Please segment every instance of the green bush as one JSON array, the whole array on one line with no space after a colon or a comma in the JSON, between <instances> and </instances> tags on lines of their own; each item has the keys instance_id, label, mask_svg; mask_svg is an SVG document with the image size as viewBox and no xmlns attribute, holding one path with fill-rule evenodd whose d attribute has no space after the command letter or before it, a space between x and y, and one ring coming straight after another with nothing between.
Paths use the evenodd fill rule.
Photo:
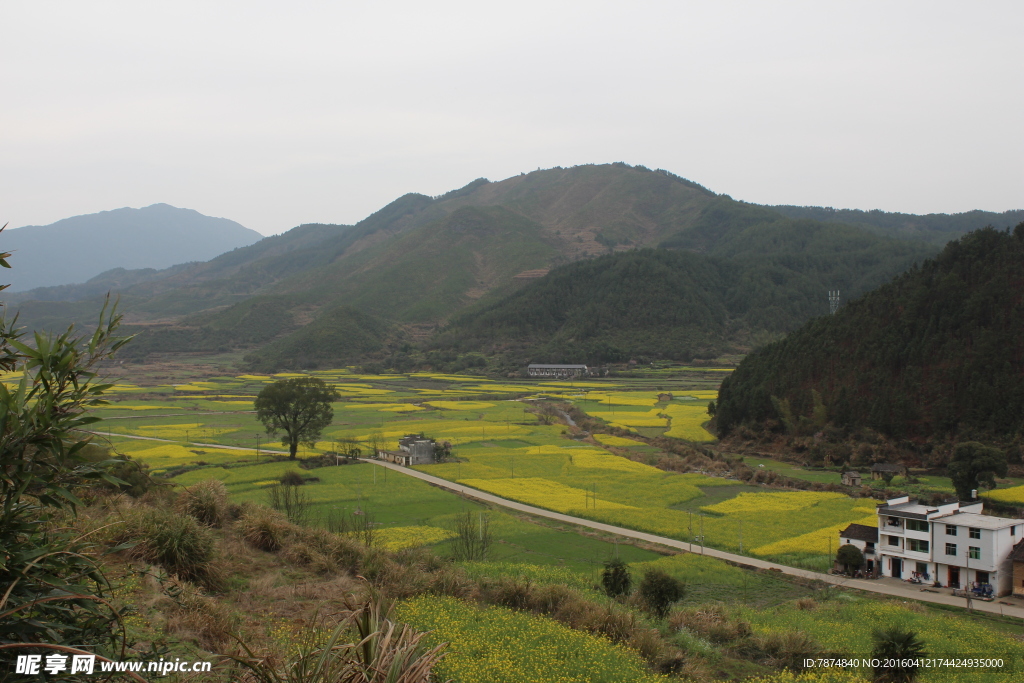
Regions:
<instances>
[{"instance_id":1,"label":"green bush","mask_svg":"<svg viewBox=\"0 0 1024 683\"><path fill-rule=\"evenodd\" d=\"M660 618L667 614L672 604L682 599L685 593L685 585L661 570L650 569L645 572L639 586L639 593L642 600L651 612Z\"/></svg>"},{"instance_id":2,"label":"green bush","mask_svg":"<svg viewBox=\"0 0 1024 683\"><path fill-rule=\"evenodd\" d=\"M280 479L280 484L287 486L299 486L304 484L305 480L299 472L292 470L283 474Z\"/></svg>"},{"instance_id":3,"label":"green bush","mask_svg":"<svg viewBox=\"0 0 1024 683\"><path fill-rule=\"evenodd\" d=\"M632 579L625 563L621 560L617 558L605 562L601 577L601 582L605 591L610 597L614 597L629 593L632 585Z\"/></svg>"}]
</instances>

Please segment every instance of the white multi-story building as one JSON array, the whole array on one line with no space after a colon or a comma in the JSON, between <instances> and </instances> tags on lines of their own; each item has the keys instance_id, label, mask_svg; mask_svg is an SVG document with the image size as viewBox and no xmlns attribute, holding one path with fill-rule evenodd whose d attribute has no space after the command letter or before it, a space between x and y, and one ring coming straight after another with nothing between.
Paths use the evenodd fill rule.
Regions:
<instances>
[{"instance_id":1,"label":"white multi-story building","mask_svg":"<svg viewBox=\"0 0 1024 683\"><path fill-rule=\"evenodd\" d=\"M956 502L935 506L924 505L905 496L878 505L877 571L882 575L905 579L917 575L923 580L952 588L970 587L974 584L991 584L996 595L1006 595L1012 591L1013 572L1010 554L1014 546L1024 535L1024 520L983 515L981 501Z\"/></svg>"}]
</instances>

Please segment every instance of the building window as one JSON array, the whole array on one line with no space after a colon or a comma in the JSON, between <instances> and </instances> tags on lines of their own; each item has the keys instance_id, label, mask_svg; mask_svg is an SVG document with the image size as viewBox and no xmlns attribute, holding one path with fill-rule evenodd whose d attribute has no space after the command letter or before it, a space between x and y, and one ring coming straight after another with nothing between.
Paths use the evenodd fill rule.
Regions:
<instances>
[{"instance_id":1,"label":"building window","mask_svg":"<svg viewBox=\"0 0 1024 683\"><path fill-rule=\"evenodd\" d=\"M969 537L973 539L981 539L981 530L977 528L969 528Z\"/></svg>"},{"instance_id":2,"label":"building window","mask_svg":"<svg viewBox=\"0 0 1024 683\"><path fill-rule=\"evenodd\" d=\"M981 551L980 547L969 546L969 559L981 559Z\"/></svg>"},{"instance_id":3,"label":"building window","mask_svg":"<svg viewBox=\"0 0 1024 683\"><path fill-rule=\"evenodd\" d=\"M988 572L978 571L976 574L977 582L980 584L988 584L990 581L990 577Z\"/></svg>"},{"instance_id":4,"label":"building window","mask_svg":"<svg viewBox=\"0 0 1024 683\"><path fill-rule=\"evenodd\" d=\"M895 536L889 536L889 545L892 546L899 546L899 537Z\"/></svg>"},{"instance_id":5,"label":"building window","mask_svg":"<svg viewBox=\"0 0 1024 683\"><path fill-rule=\"evenodd\" d=\"M900 522L899 518L893 517L888 517L887 521L887 525L897 527L901 526L901 522Z\"/></svg>"},{"instance_id":6,"label":"building window","mask_svg":"<svg viewBox=\"0 0 1024 683\"><path fill-rule=\"evenodd\" d=\"M926 553L929 551L929 542L924 540L914 539L907 539L907 546L910 551Z\"/></svg>"},{"instance_id":7,"label":"building window","mask_svg":"<svg viewBox=\"0 0 1024 683\"><path fill-rule=\"evenodd\" d=\"M957 556L957 545L952 543L945 543L945 554L949 556Z\"/></svg>"},{"instance_id":8,"label":"building window","mask_svg":"<svg viewBox=\"0 0 1024 683\"><path fill-rule=\"evenodd\" d=\"M954 525L950 525L946 524L946 535L953 536L957 536L957 527Z\"/></svg>"},{"instance_id":9,"label":"building window","mask_svg":"<svg viewBox=\"0 0 1024 683\"><path fill-rule=\"evenodd\" d=\"M1010 529L1011 536L1016 536L1016 528L1015 526L1011 526Z\"/></svg>"},{"instance_id":10,"label":"building window","mask_svg":"<svg viewBox=\"0 0 1024 683\"><path fill-rule=\"evenodd\" d=\"M925 532L929 531L929 526L927 522L916 520L908 520L906 526L907 530L920 531Z\"/></svg>"},{"instance_id":11,"label":"building window","mask_svg":"<svg viewBox=\"0 0 1024 683\"><path fill-rule=\"evenodd\" d=\"M873 551L875 547L875 543L873 542L866 542L866 549L869 551Z\"/></svg>"}]
</instances>

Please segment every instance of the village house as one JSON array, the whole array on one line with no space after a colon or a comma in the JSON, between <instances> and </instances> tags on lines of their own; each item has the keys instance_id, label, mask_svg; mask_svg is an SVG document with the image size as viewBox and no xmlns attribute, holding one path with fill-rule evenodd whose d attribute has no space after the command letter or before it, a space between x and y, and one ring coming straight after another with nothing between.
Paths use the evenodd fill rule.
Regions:
<instances>
[{"instance_id":1,"label":"village house","mask_svg":"<svg viewBox=\"0 0 1024 683\"><path fill-rule=\"evenodd\" d=\"M841 484L848 486L862 486L862 478L860 473L855 471L850 471L848 472L843 472L841 476Z\"/></svg>"},{"instance_id":2,"label":"village house","mask_svg":"<svg viewBox=\"0 0 1024 683\"><path fill-rule=\"evenodd\" d=\"M893 476L906 476L906 467L900 464L876 463L871 467L871 477L874 481L884 479L887 474Z\"/></svg>"},{"instance_id":3,"label":"village house","mask_svg":"<svg viewBox=\"0 0 1024 683\"><path fill-rule=\"evenodd\" d=\"M409 466L434 463L435 454L435 441L422 436L413 434L402 438L399 442L399 447L398 451L382 450L377 450L377 458L400 465Z\"/></svg>"},{"instance_id":4,"label":"village house","mask_svg":"<svg viewBox=\"0 0 1024 683\"><path fill-rule=\"evenodd\" d=\"M853 545L861 551L865 559L865 570L871 574L875 574L876 556L876 545L878 541L878 528L860 524L852 523L839 532L840 540L840 545Z\"/></svg>"},{"instance_id":5,"label":"village house","mask_svg":"<svg viewBox=\"0 0 1024 683\"><path fill-rule=\"evenodd\" d=\"M996 517L982 514L982 501L953 502L936 506L924 505L904 495L877 506L878 530L876 573L902 579L915 578L934 585L952 588L970 588L976 585L990 585L996 596L1008 595L1015 586L1014 569L1011 555L1024 535L1024 520Z\"/></svg>"},{"instance_id":6,"label":"village house","mask_svg":"<svg viewBox=\"0 0 1024 683\"><path fill-rule=\"evenodd\" d=\"M563 379L572 377L589 376L591 373L587 365L569 364L530 364L527 369L529 377L544 378L552 378Z\"/></svg>"},{"instance_id":7,"label":"village house","mask_svg":"<svg viewBox=\"0 0 1024 683\"><path fill-rule=\"evenodd\" d=\"M1010 560L1013 566L1013 588L1012 595L1024 597L1024 539L1018 541L1010 555Z\"/></svg>"}]
</instances>

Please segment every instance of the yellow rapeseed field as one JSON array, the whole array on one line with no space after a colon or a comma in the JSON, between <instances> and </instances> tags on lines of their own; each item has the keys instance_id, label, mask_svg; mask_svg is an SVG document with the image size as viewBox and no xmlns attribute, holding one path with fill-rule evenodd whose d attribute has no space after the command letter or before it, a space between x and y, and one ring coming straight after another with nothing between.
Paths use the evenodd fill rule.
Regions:
<instances>
[{"instance_id":1,"label":"yellow rapeseed field","mask_svg":"<svg viewBox=\"0 0 1024 683\"><path fill-rule=\"evenodd\" d=\"M809 533L778 541L752 549L753 554L762 556L795 553L813 553L822 554L836 551L839 546L838 533L848 526L851 522L842 522ZM877 526L877 513L852 522L866 526Z\"/></svg>"},{"instance_id":2,"label":"yellow rapeseed field","mask_svg":"<svg viewBox=\"0 0 1024 683\"><path fill-rule=\"evenodd\" d=\"M844 494L828 492L794 491L785 492L741 493L734 498L702 508L709 512L728 514L752 512L757 514L798 510L812 506L821 501L848 499Z\"/></svg>"},{"instance_id":3,"label":"yellow rapeseed field","mask_svg":"<svg viewBox=\"0 0 1024 683\"><path fill-rule=\"evenodd\" d=\"M1016 504L1024 504L1024 485L1001 489L996 489L980 494L984 497L1000 502Z\"/></svg>"},{"instance_id":4,"label":"yellow rapeseed field","mask_svg":"<svg viewBox=\"0 0 1024 683\"><path fill-rule=\"evenodd\" d=\"M671 428L665 432L666 436L685 439L690 441L701 442L714 441L715 437L701 426L710 419L705 406L701 405L671 404L662 409L662 412L671 418Z\"/></svg>"},{"instance_id":5,"label":"yellow rapeseed field","mask_svg":"<svg viewBox=\"0 0 1024 683\"><path fill-rule=\"evenodd\" d=\"M376 533L376 541L382 547L388 550L393 551L439 543L456 535L451 530L428 526L405 526L379 529Z\"/></svg>"},{"instance_id":6,"label":"yellow rapeseed field","mask_svg":"<svg viewBox=\"0 0 1024 683\"><path fill-rule=\"evenodd\" d=\"M637 652L610 642L605 638L568 628L549 618L499 607L479 607L451 597L420 596L399 604L396 615L398 619L422 630L429 631L431 643L450 643L447 653L435 669L438 680L456 680L460 683L633 683L650 683L668 681L664 676L650 673Z\"/></svg>"},{"instance_id":7,"label":"yellow rapeseed field","mask_svg":"<svg viewBox=\"0 0 1024 683\"><path fill-rule=\"evenodd\" d=\"M594 439L600 443L607 446L628 447L643 445L642 443L635 440L607 434L594 434Z\"/></svg>"},{"instance_id":8,"label":"yellow rapeseed field","mask_svg":"<svg viewBox=\"0 0 1024 683\"><path fill-rule=\"evenodd\" d=\"M663 410L655 408L647 412L634 411L589 411L588 414L594 417L607 421L631 427L664 427L666 424L666 418L658 416Z\"/></svg>"},{"instance_id":9,"label":"yellow rapeseed field","mask_svg":"<svg viewBox=\"0 0 1024 683\"><path fill-rule=\"evenodd\" d=\"M494 403L475 401L428 401L427 405L446 410L457 410L476 411L483 410L494 407Z\"/></svg>"},{"instance_id":10,"label":"yellow rapeseed field","mask_svg":"<svg viewBox=\"0 0 1024 683\"><path fill-rule=\"evenodd\" d=\"M421 406L405 403L350 403L343 406L346 409L359 409L376 410L388 412L411 412L423 410Z\"/></svg>"}]
</instances>

